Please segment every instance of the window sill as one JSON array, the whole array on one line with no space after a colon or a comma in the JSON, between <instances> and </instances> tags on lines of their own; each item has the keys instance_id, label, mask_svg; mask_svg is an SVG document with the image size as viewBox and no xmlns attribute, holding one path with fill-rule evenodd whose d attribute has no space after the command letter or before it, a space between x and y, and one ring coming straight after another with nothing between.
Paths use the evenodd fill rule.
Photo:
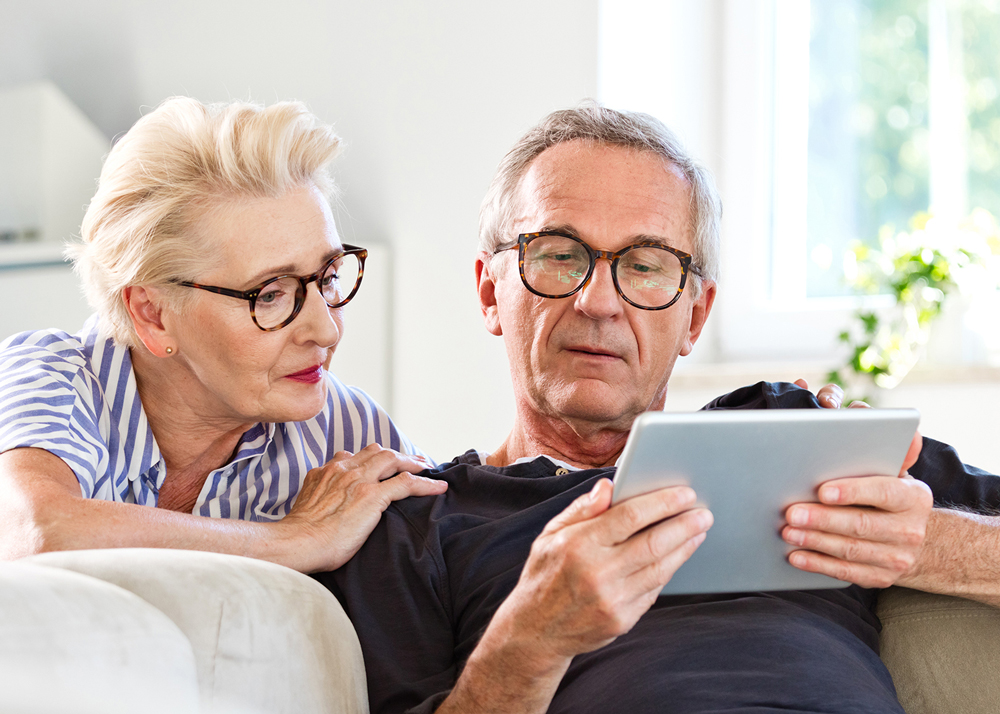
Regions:
<instances>
[{"instance_id":1,"label":"window sill","mask_svg":"<svg viewBox=\"0 0 1000 714\"><path fill-rule=\"evenodd\" d=\"M826 383L826 375L831 367L811 361L700 363L688 365L678 365L668 382L672 390L714 390L720 394L742 386L762 381L777 381L792 382L799 378L807 380L814 390ZM905 378L900 386L939 384L1000 383L1000 365L977 364L936 365L917 365Z\"/></svg>"}]
</instances>

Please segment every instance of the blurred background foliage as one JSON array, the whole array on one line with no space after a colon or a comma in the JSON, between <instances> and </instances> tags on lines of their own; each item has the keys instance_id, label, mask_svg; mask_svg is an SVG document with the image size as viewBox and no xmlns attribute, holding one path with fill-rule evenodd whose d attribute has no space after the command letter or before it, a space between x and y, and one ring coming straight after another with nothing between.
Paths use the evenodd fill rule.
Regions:
<instances>
[{"instance_id":1,"label":"blurred background foliage","mask_svg":"<svg viewBox=\"0 0 1000 714\"><path fill-rule=\"evenodd\" d=\"M870 403L878 402L876 389L891 389L900 382L918 361L927 342L933 320L939 315L948 296L955 293L973 295L982 290L995 290L1000 283L1000 225L992 214L984 209L978 209L957 225L936 220L926 213L920 212L910 220L910 230L897 232L890 226L882 227L875 247L860 241L853 242L845 262L845 277L853 290L870 296L890 294L894 300L890 307L879 310L864 306L856 312L853 324L838 336L848 347L849 355L845 364L829 373L828 379L843 386L849 399L861 399Z\"/></svg>"}]
</instances>

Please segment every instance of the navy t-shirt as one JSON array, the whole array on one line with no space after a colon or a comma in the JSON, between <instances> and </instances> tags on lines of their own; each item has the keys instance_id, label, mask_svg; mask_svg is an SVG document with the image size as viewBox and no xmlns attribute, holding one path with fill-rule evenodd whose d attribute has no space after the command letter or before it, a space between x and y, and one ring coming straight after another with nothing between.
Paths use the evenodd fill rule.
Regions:
<instances>
[{"instance_id":1,"label":"navy t-shirt","mask_svg":"<svg viewBox=\"0 0 1000 714\"><path fill-rule=\"evenodd\" d=\"M449 692L495 611L515 586L532 544L547 522L614 469L566 471L544 458L503 468L482 465L474 452L468 452L433 474L449 482L448 492L439 496L407 499L393 503L358 554L340 570L315 576L341 600L358 633L363 648L372 713L433 711ZM549 712L704 713L753 712L901 713L890 676L878 656L878 621L873 612L876 592L853 586L835 590L660 597L630 632L597 651L575 657L553 700ZM929 482L942 503L997 507L1000 502L1000 478L965 468L949 448L926 439L921 461L911 472ZM760 383L717 399L706 408L817 408L812 393L785 384Z\"/></svg>"}]
</instances>

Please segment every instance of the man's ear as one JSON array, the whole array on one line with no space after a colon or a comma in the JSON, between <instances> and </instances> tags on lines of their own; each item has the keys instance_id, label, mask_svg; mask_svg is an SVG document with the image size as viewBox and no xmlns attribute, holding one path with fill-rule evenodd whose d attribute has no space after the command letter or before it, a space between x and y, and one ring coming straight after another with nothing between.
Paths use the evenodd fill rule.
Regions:
<instances>
[{"instance_id":1,"label":"man's ear","mask_svg":"<svg viewBox=\"0 0 1000 714\"><path fill-rule=\"evenodd\" d=\"M475 266L477 285L481 309L485 324L489 332L495 336L502 336L502 330L500 322L496 297L496 281L491 271L490 265L492 256L484 252L480 252L477 258Z\"/></svg>"},{"instance_id":2,"label":"man's ear","mask_svg":"<svg viewBox=\"0 0 1000 714\"><path fill-rule=\"evenodd\" d=\"M692 307L690 324L688 334L680 353L681 357L690 354L704 327L712 308L716 294L716 285L713 281L704 280L702 287L701 294Z\"/></svg>"},{"instance_id":3,"label":"man's ear","mask_svg":"<svg viewBox=\"0 0 1000 714\"><path fill-rule=\"evenodd\" d=\"M140 341L154 356L167 357L166 347L175 350L174 341L169 335L163 321L161 292L155 288L138 286L128 286L122 290L122 297L131 318L134 329Z\"/></svg>"}]
</instances>

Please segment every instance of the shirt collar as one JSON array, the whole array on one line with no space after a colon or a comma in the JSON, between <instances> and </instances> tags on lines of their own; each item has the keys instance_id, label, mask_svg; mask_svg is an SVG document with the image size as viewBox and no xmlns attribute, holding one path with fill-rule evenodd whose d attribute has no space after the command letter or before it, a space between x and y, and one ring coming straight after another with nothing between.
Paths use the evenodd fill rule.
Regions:
<instances>
[{"instance_id":1,"label":"shirt collar","mask_svg":"<svg viewBox=\"0 0 1000 714\"><path fill-rule=\"evenodd\" d=\"M578 471L582 469L563 461L547 455L539 454L540 455L522 457L507 465L512 466L525 463L529 463L539 459L546 459L557 467L565 468L570 471ZM481 451L476 451L481 464L485 465L491 453Z\"/></svg>"}]
</instances>

